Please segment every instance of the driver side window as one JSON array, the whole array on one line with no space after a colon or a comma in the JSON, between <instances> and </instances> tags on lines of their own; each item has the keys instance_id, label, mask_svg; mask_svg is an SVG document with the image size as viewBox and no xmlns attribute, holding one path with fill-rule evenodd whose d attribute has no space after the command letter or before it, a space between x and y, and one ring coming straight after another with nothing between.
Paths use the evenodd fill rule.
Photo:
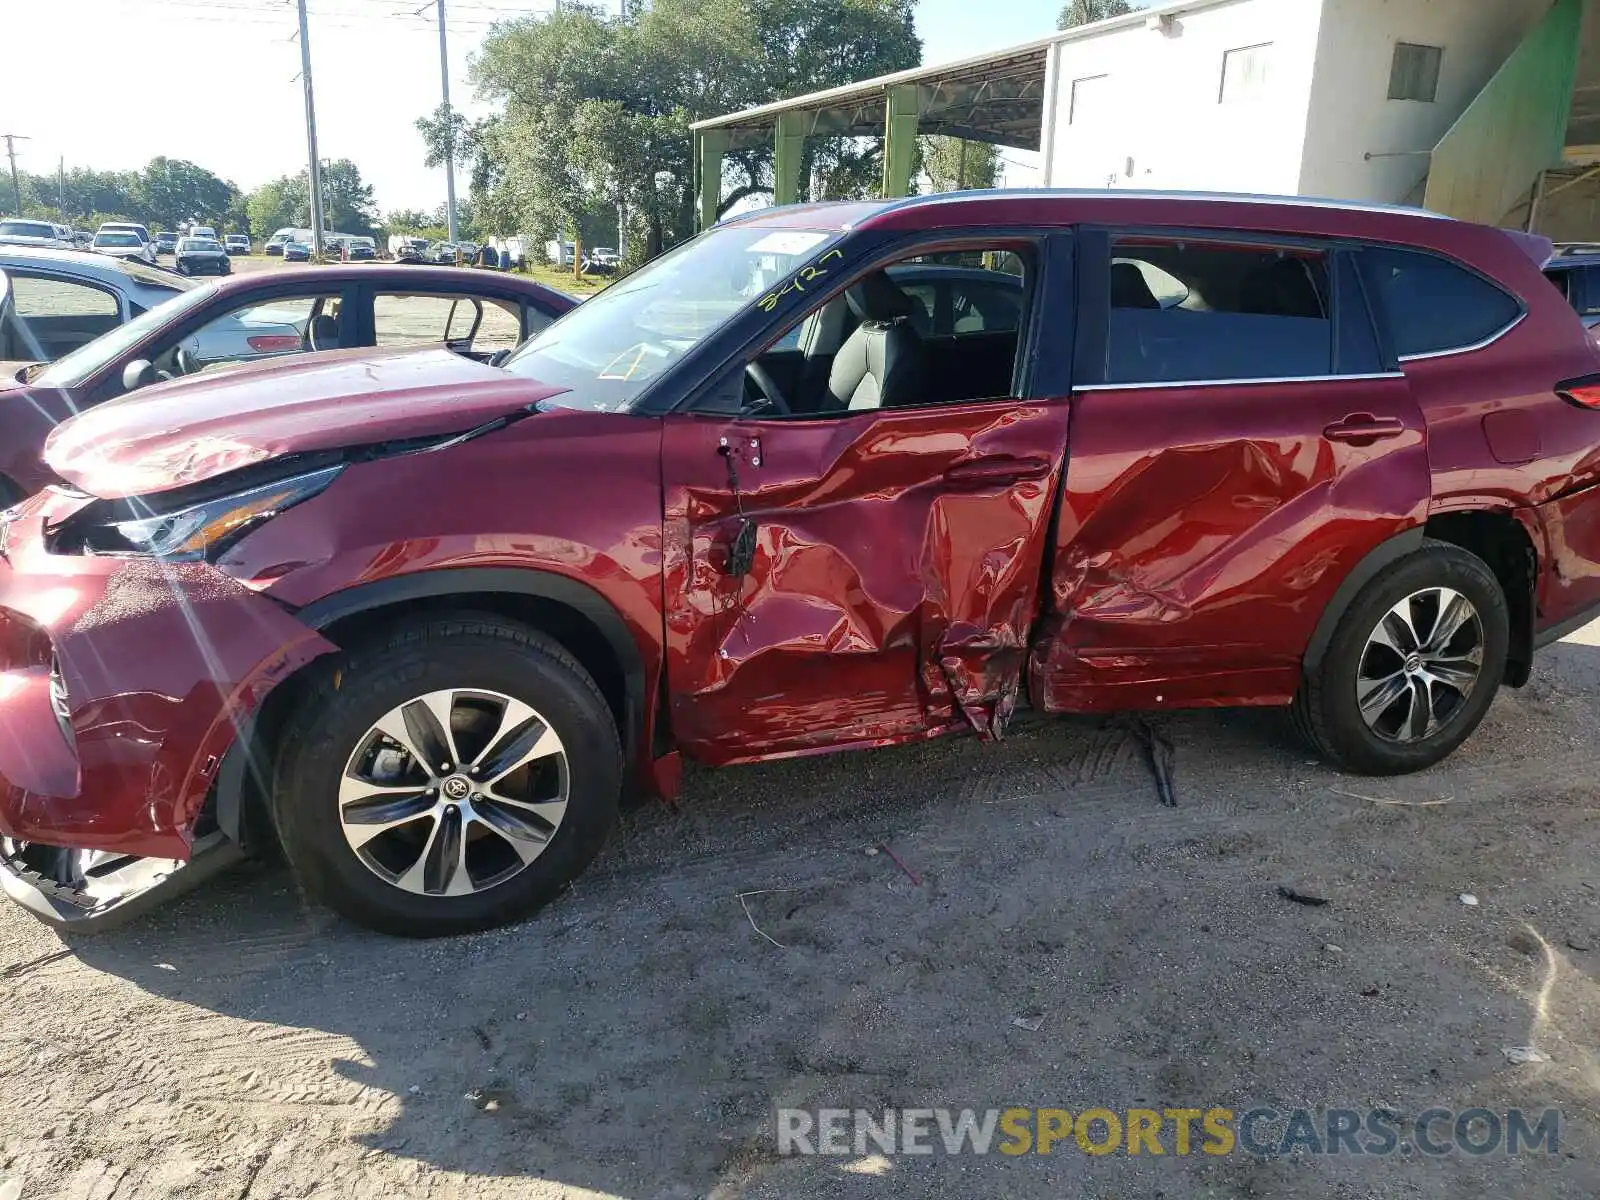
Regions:
<instances>
[{"instance_id":1,"label":"driver side window","mask_svg":"<svg viewBox=\"0 0 1600 1200\"><path fill-rule=\"evenodd\" d=\"M166 348L152 359L157 379L179 377L255 361L340 347L340 297L336 294L280 297L244 305L219 315Z\"/></svg>"},{"instance_id":2,"label":"driver side window","mask_svg":"<svg viewBox=\"0 0 1600 1200\"><path fill-rule=\"evenodd\" d=\"M1012 244L905 257L869 272L802 315L746 367L741 381L708 395L698 408L763 417L822 418L881 408L918 408L1006 398L1016 394L1019 346L1024 338L1037 261L1031 249Z\"/></svg>"}]
</instances>

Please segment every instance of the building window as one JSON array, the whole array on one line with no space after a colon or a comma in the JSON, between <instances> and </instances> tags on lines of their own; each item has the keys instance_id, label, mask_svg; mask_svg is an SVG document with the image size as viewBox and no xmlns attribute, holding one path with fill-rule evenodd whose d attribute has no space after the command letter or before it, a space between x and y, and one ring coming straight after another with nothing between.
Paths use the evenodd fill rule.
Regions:
<instances>
[{"instance_id":1,"label":"building window","mask_svg":"<svg viewBox=\"0 0 1600 1200\"><path fill-rule=\"evenodd\" d=\"M1224 53L1219 96L1219 102L1224 104L1248 101L1258 98L1265 93L1269 80L1269 68L1273 46L1271 42L1229 50Z\"/></svg>"},{"instance_id":2,"label":"building window","mask_svg":"<svg viewBox=\"0 0 1600 1200\"><path fill-rule=\"evenodd\" d=\"M1109 113L1104 111L1110 109L1110 75L1100 75L1073 80L1071 86L1069 124L1077 125L1092 122Z\"/></svg>"},{"instance_id":3,"label":"building window","mask_svg":"<svg viewBox=\"0 0 1600 1200\"><path fill-rule=\"evenodd\" d=\"M1400 42L1395 45L1388 94L1390 100L1435 101L1443 51L1441 47Z\"/></svg>"}]
</instances>

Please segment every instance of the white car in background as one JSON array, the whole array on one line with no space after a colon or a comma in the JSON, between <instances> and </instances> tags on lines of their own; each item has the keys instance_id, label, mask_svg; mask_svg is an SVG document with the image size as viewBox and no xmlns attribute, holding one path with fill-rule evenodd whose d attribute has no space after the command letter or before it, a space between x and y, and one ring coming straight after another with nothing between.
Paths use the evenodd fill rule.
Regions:
<instances>
[{"instance_id":1,"label":"white car in background","mask_svg":"<svg viewBox=\"0 0 1600 1200\"><path fill-rule=\"evenodd\" d=\"M72 249L70 232L51 222L14 218L0 220L0 244L52 249Z\"/></svg>"},{"instance_id":2,"label":"white car in background","mask_svg":"<svg viewBox=\"0 0 1600 1200\"><path fill-rule=\"evenodd\" d=\"M30 372L22 365L56 360L99 340L105 356L115 356L140 336L112 332L136 319L145 331L205 303L218 285L201 284L162 268L150 269L144 259L0 246L0 271L9 279L15 306L0 328L0 386L25 381ZM317 344L309 301L292 298L266 299L218 315L188 334L169 351L175 364L180 349L188 370L328 348ZM166 307L180 297L188 297L177 310Z\"/></svg>"},{"instance_id":3,"label":"white car in background","mask_svg":"<svg viewBox=\"0 0 1600 1200\"><path fill-rule=\"evenodd\" d=\"M153 240L148 228L143 223L129 222L103 222L96 233L109 232L133 232L144 242L149 243Z\"/></svg>"},{"instance_id":4,"label":"white car in background","mask_svg":"<svg viewBox=\"0 0 1600 1200\"><path fill-rule=\"evenodd\" d=\"M92 247L94 252L117 258L137 260L154 266L157 260L154 245L147 239L141 240L138 234L130 230L107 229L103 227L93 238Z\"/></svg>"}]
</instances>

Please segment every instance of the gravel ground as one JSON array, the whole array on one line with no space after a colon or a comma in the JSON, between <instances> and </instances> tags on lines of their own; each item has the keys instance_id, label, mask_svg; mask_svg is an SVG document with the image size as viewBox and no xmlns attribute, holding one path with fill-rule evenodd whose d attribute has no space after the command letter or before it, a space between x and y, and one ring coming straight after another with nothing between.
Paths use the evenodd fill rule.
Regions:
<instances>
[{"instance_id":1,"label":"gravel ground","mask_svg":"<svg viewBox=\"0 0 1600 1200\"><path fill-rule=\"evenodd\" d=\"M1600 625L1546 652L1530 687L1502 695L1479 734L1443 768L1400 780L1349 779L1309 760L1278 713L1180 713L1162 721L1176 748L1177 809L1160 807L1138 743L1124 722L1022 720L998 747L967 740L692 775L680 806L636 808L602 859L569 895L527 925L473 938L410 944L364 933L306 905L281 867L250 866L117 933L66 943L15 909L0 913L0 1171L30 1197L931 1197L1591 1197L1599 1193L1600 885L1593 718L1600 689ZM1047 1157L778 1157L774 1106L1253 1107L1388 1107L1405 1118L1432 1106L1562 1109L1558 1154L1249 1158L1166 1155L1086 1157L1071 1143ZM1549 1061L1514 1066L1502 1048L1528 1044ZM1281 898L1280 884L1329 901L1311 908Z\"/></svg>"}]
</instances>

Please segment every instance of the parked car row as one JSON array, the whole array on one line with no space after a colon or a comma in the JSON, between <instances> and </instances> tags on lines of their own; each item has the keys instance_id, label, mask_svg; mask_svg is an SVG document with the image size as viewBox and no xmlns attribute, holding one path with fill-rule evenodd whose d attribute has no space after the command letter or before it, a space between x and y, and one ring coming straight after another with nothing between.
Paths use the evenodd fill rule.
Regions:
<instances>
[{"instance_id":1,"label":"parked car row","mask_svg":"<svg viewBox=\"0 0 1600 1200\"><path fill-rule=\"evenodd\" d=\"M407 936L485 928L536 910L586 869L615 823L624 786L672 795L686 757L712 765L894 744L962 731L998 738L1023 697L1044 713L1263 704L1288 708L1311 746L1341 770L1391 775L1437 764L1473 733L1501 686L1527 683L1537 648L1600 614L1600 350L1572 305L1568 256L1538 237L1391 207L1113 192L979 193L775 208L729 220L580 305L512 277L428 267L329 267L191 284L49 364L20 367L0 401L0 439L20 501L0 526L0 888L56 924L104 923L275 839L308 892L356 921ZM89 325L23 309L23 267L0 270L0 330L29 356Z\"/></svg>"},{"instance_id":2,"label":"parked car row","mask_svg":"<svg viewBox=\"0 0 1600 1200\"><path fill-rule=\"evenodd\" d=\"M28 219L9 218L0 220L0 245L31 246L37 248L71 249L77 245L75 232L69 228L55 223Z\"/></svg>"}]
</instances>

